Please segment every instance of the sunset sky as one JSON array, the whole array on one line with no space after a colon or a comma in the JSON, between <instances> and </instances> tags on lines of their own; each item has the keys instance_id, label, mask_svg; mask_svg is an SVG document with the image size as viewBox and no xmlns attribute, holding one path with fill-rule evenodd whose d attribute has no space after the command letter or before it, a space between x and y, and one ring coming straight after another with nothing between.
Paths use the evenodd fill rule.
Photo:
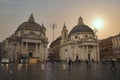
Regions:
<instances>
[{"instance_id":1,"label":"sunset sky","mask_svg":"<svg viewBox=\"0 0 120 80\"><path fill-rule=\"evenodd\" d=\"M56 24L57 28L55 28L55 38L56 38L61 35L60 34L64 23L65 22L67 27L69 31L78 23L78 19L80 16L84 19L84 23L93 29L94 29L95 25L94 27L93 22L97 19L101 19L103 23L102 28L98 30L98 32L97 34L99 39L101 39L116 35L120 32L120 0L0 0L0 42L11 35L16 30L19 25L28 20L29 17L32 12L33 14L36 22L40 24L44 23L45 26L47 30L46 36L48 37L50 43L53 39L52 32L52 28L50 28L50 24L51 26L54 22Z\"/></svg>"}]
</instances>

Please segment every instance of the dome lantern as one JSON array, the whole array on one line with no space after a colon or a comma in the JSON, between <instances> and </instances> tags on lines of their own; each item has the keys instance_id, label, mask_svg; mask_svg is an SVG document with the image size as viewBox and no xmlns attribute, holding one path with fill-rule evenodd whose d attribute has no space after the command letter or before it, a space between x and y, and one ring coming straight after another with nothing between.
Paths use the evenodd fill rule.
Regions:
<instances>
[{"instance_id":1,"label":"dome lantern","mask_svg":"<svg viewBox=\"0 0 120 80\"><path fill-rule=\"evenodd\" d=\"M67 30L65 29L67 29L65 22L64 23L63 29Z\"/></svg>"},{"instance_id":2,"label":"dome lantern","mask_svg":"<svg viewBox=\"0 0 120 80\"><path fill-rule=\"evenodd\" d=\"M94 35L94 31L88 26L83 23L83 18L81 16L78 20L78 25L74 26L72 30L70 31L69 35L73 34L74 33L90 33Z\"/></svg>"},{"instance_id":3,"label":"dome lantern","mask_svg":"<svg viewBox=\"0 0 120 80\"><path fill-rule=\"evenodd\" d=\"M33 14L31 14L28 20L29 21L24 22L20 25L18 26L17 30L42 30L42 27L44 27L35 22Z\"/></svg>"},{"instance_id":4,"label":"dome lantern","mask_svg":"<svg viewBox=\"0 0 120 80\"><path fill-rule=\"evenodd\" d=\"M78 20L78 25L84 25L83 18L80 16Z\"/></svg>"},{"instance_id":5,"label":"dome lantern","mask_svg":"<svg viewBox=\"0 0 120 80\"><path fill-rule=\"evenodd\" d=\"M34 18L33 14L31 14L28 20L28 22L35 22L34 19Z\"/></svg>"}]
</instances>

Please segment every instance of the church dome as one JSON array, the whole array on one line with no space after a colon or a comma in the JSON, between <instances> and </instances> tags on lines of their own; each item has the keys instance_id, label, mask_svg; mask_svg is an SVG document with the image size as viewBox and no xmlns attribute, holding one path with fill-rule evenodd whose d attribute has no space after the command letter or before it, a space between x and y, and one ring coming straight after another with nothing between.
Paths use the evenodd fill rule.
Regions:
<instances>
[{"instance_id":1,"label":"church dome","mask_svg":"<svg viewBox=\"0 0 120 80\"><path fill-rule=\"evenodd\" d=\"M34 21L34 18L32 13L31 16L30 16L28 21L21 24L17 29L18 30L41 30L42 27L37 23Z\"/></svg>"},{"instance_id":2,"label":"church dome","mask_svg":"<svg viewBox=\"0 0 120 80\"><path fill-rule=\"evenodd\" d=\"M73 28L70 32L70 36L72 33L85 32L86 32L94 34L94 31L88 26L83 23L83 19L80 17L78 20L78 25L77 25L74 27Z\"/></svg>"}]
</instances>

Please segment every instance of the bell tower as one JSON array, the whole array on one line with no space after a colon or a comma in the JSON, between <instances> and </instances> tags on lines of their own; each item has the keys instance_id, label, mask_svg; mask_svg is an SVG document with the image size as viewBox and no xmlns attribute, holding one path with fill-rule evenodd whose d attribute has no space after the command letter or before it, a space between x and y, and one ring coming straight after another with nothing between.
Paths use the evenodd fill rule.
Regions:
<instances>
[{"instance_id":1,"label":"bell tower","mask_svg":"<svg viewBox=\"0 0 120 80\"><path fill-rule=\"evenodd\" d=\"M65 43L68 39L68 31L66 26L64 22L63 30L62 28L61 35L61 44Z\"/></svg>"}]
</instances>

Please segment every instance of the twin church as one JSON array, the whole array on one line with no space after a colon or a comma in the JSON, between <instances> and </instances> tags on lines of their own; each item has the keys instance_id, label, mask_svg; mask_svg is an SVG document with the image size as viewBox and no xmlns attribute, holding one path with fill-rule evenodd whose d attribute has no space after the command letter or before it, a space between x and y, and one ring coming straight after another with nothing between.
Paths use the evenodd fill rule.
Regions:
<instances>
[{"instance_id":1,"label":"twin church","mask_svg":"<svg viewBox=\"0 0 120 80\"><path fill-rule=\"evenodd\" d=\"M46 35L46 30L47 30L43 24L41 25L35 22L35 20L33 14L31 14L28 20L28 21L23 22L22 24L18 26L17 30L9 37L7 38L2 42L4 54L4 57L7 57L11 59L18 60L20 60L19 59L21 55L25 55L31 58L33 58L31 57L37 58L41 61L45 61L48 57L48 52L47 47L48 43L48 39ZM99 61L99 46L97 38L95 35L93 30L88 26L84 24L82 17L81 16L78 20L78 24L75 26L74 26L72 30L68 33L67 27L64 25L60 35L61 37L59 51L60 51L59 54L61 60L67 60L71 59L74 61L79 59L80 60L86 60L86 59L90 60L92 59L96 61Z\"/></svg>"},{"instance_id":2,"label":"twin church","mask_svg":"<svg viewBox=\"0 0 120 80\"><path fill-rule=\"evenodd\" d=\"M33 14L31 14L28 20L28 21L23 22L22 24L18 26L17 30L9 37L7 38L3 41L5 54L5 57L9 57L8 58L16 60L16 61L20 59L22 55L23 59L26 55L26 57L28 56L30 58L34 58L32 57L39 59L41 61L42 61L46 60L47 56L47 50L48 38L46 36L46 29L44 25L42 24L43 25L39 25L39 24L35 22Z\"/></svg>"},{"instance_id":3,"label":"twin church","mask_svg":"<svg viewBox=\"0 0 120 80\"><path fill-rule=\"evenodd\" d=\"M75 26L74 26L72 30L68 33L67 27L64 24L61 34L60 50L60 56L61 60L67 60L67 62L70 58L72 61L80 60L84 61L86 60L90 60L99 61L100 57L99 59L99 44L97 38L97 37L92 29L88 26L84 24L83 19L81 16L78 20L78 24Z\"/></svg>"}]
</instances>

